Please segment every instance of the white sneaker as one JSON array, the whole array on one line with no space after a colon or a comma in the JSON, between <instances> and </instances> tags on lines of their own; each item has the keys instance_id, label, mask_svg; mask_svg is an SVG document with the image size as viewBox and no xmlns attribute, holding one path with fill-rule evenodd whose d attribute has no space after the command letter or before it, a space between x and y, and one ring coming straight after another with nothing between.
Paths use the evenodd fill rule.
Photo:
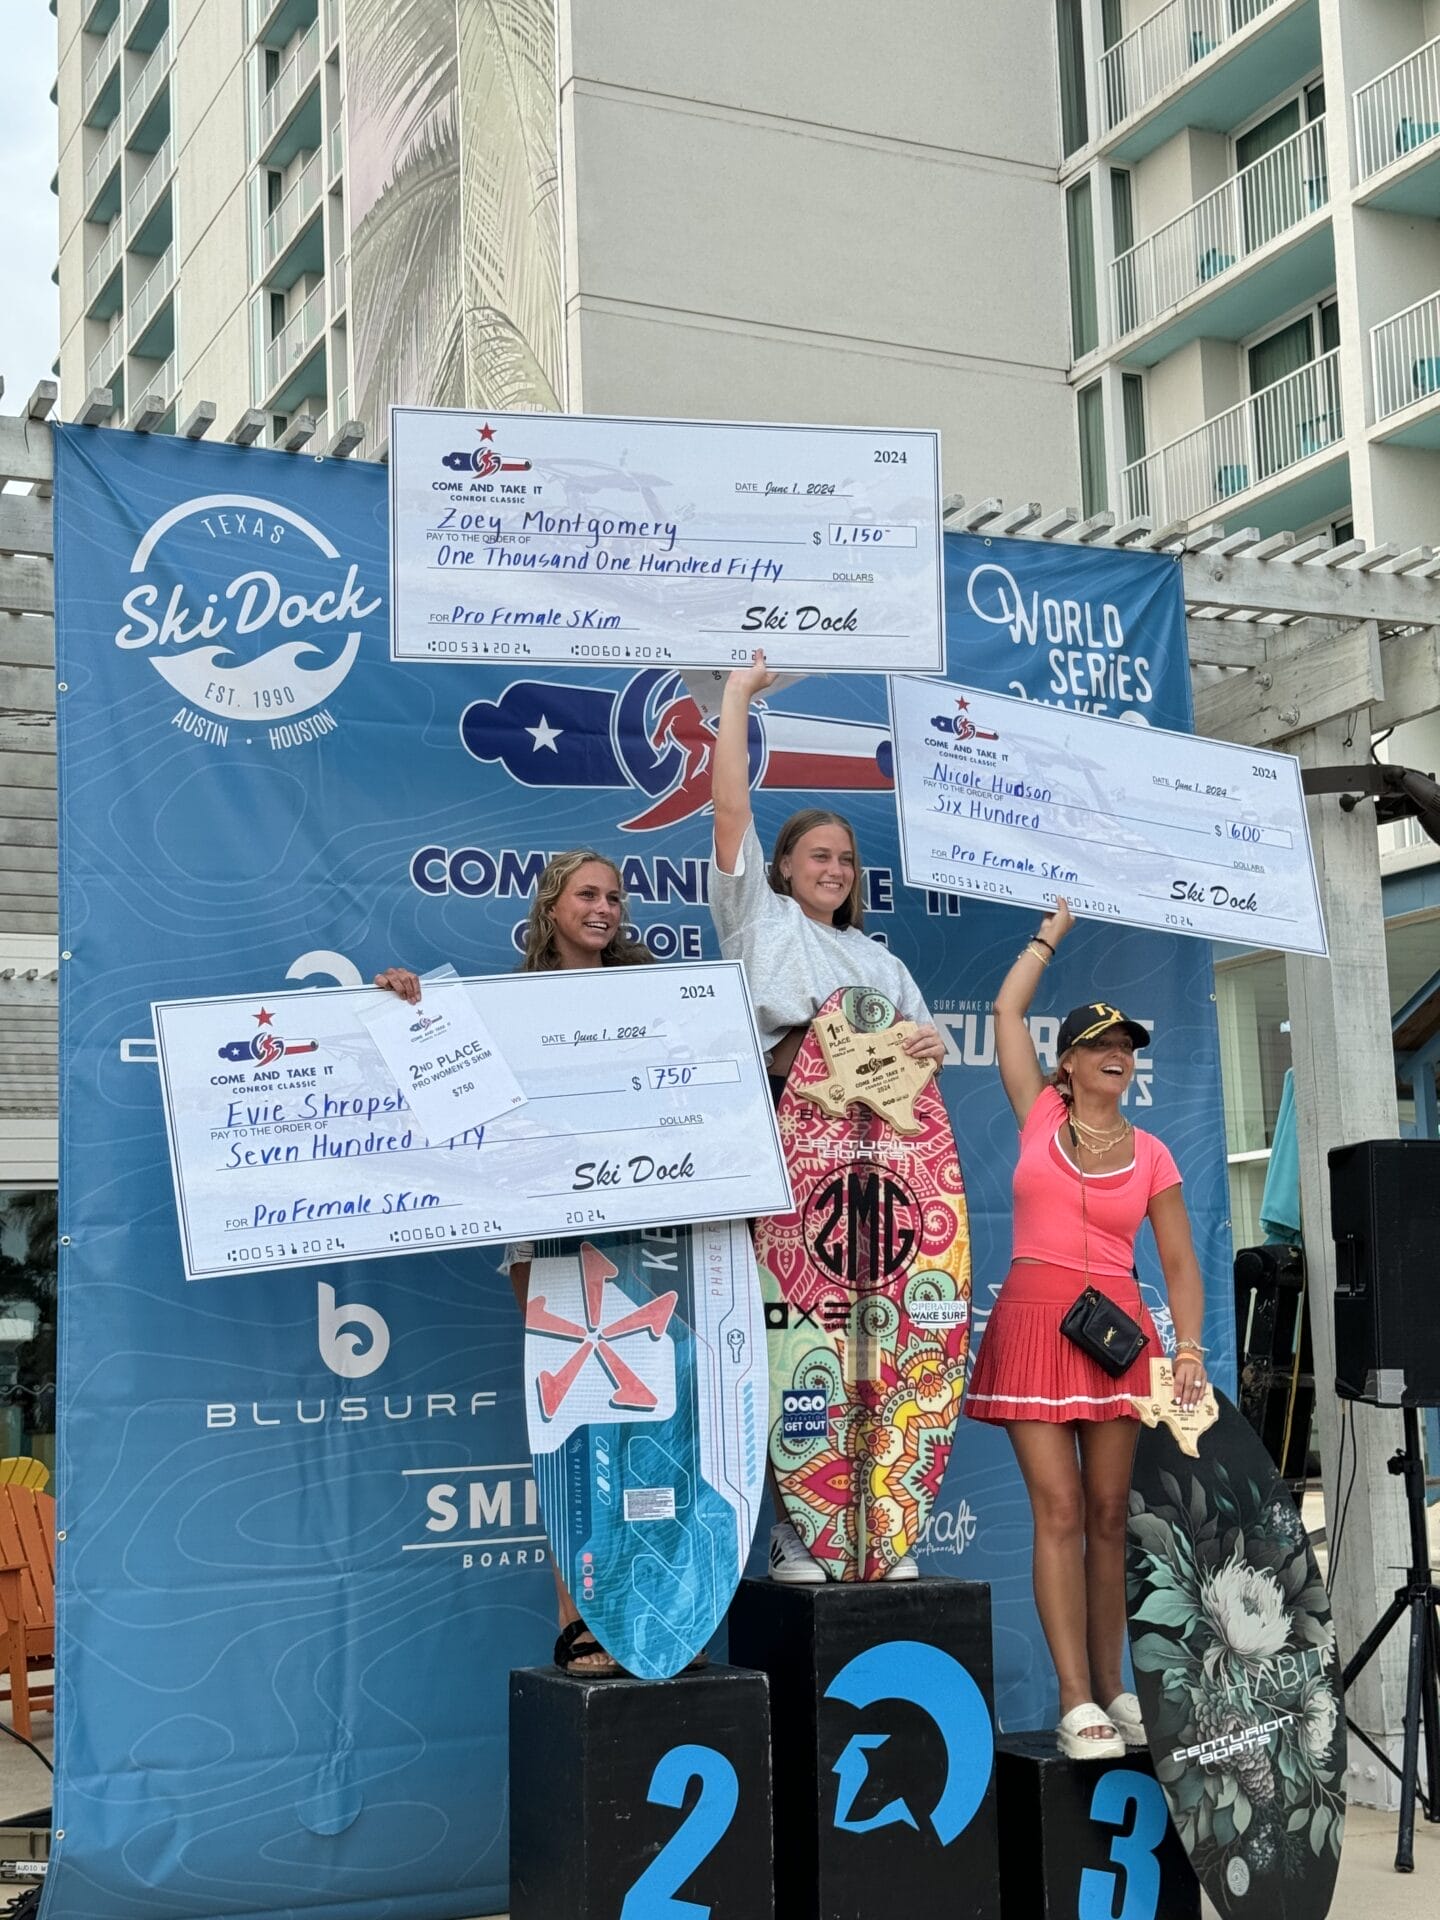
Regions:
<instances>
[{"instance_id":1,"label":"white sneaker","mask_svg":"<svg viewBox=\"0 0 1440 1920\"><path fill-rule=\"evenodd\" d=\"M887 1581L911 1581L919 1578L919 1569L913 1554L907 1552L882 1578Z\"/></svg>"},{"instance_id":2,"label":"white sneaker","mask_svg":"<svg viewBox=\"0 0 1440 1920\"><path fill-rule=\"evenodd\" d=\"M780 1584L797 1584L824 1585L826 1578L824 1571L807 1550L793 1525L787 1520L772 1525L769 1552L769 1577Z\"/></svg>"}]
</instances>

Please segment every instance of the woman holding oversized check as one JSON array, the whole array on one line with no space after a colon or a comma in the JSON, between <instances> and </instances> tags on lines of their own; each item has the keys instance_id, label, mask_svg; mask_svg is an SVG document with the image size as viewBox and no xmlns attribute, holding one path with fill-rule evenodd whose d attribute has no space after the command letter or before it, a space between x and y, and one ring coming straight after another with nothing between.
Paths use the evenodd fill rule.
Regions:
<instances>
[{"instance_id":1,"label":"woman holding oversized check","mask_svg":"<svg viewBox=\"0 0 1440 1920\"><path fill-rule=\"evenodd\" d=\"M651 963L650 950L627 934L625 897L618 868L608 859L586 848L555 856L543 870L529 913L521 971L560 971ZM603 1677L619 1672L618 1664L585 1627L570 1591L552 1557L561 1629L555 1656L558 1664L579 1674ZM522 1316L526 1307L534 1243L517 1241L505 1249L504 1260ZM412 970L393 965L375 976L375 986L395 992L411 1004L420 1003L422 982Z\"/></svg>"},{"instance_id":2,"label":"woman holding oversized check","mask_svg":"<svg viewBox=\"0 0 1440 1920\"><path fill-rule=\"evenodd\" d=\"M768 866L759 844L750 803L748 736L750 702L777 682L758 649L750 666L730 673L722 699L713 766L714 850L708 898L724 956L743 962L776 1103L814 1017L836 993L858 987L883 995L902 1017L919 1023L902 1045L913 1058L943 1064L945 1047L918 987L902 961L863 934L863 876L854 831L843 815L813 808L792 814L780 827ZM771 1530L770 1576L783 1583L816 1584L827 1578L789 1520L782 1517ZM886 1577L915 1578L916 1564L908 1553Z\"/></svg>"},{"instance_id":3,"label":"woman holding oversized check","mask_svg":"<svg viewBox=\"0 0 1440 1920\"><path fill-rule=\"evenodd\" d=\"M1133 1127L1120 1108L1133 1077L1136 1048L1149 1045L1150 1033L1115 1007L1098 1001L1072 1010L1059 1026L1057 1071L1048 1081L1041 1071L1026 1017L1042 973L1074 922L1063 898L1012 964L995 1001L996 1046L1002 1081L1020 1127L1020 1151L1014 1178L1013 1262L990 1317L965 1403L970 1417L1006 1425L1026 1484L1034 1516L1033 1590L1060 1687L1059 1746L1071 1759L1109 1759L1145 1742L1138 1699L1121 1684L1125 1618L1124 1547L1131 1468L1138 1427L1131 1396L1149 1393L1149 1360L1163 1353L1134 1271L1134 1236L1148 1217L1155 1235L1177 1335L1174 1375L1178 1402L1195 1406L1204 1390L1203 1287L1175 1161L1159 1139Z\"/></svg>"}]
</instances>

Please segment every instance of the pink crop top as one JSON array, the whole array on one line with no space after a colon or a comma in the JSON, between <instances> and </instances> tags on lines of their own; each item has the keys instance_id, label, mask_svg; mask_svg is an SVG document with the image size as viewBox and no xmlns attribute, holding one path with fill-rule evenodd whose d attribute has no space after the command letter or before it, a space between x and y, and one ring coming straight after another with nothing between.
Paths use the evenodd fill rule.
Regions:
<instances>
[{"instance_id":1,"label":"pink crop top","mask_svg":"<svg viewBox=\"0 0 1440 1920\"><path fill-rule=\"evenodd\" d=\"M1036 1100L1020 1132L1020 1151L1013 1181L1013 1256L1084 1271L1086 1264L1081 1199L1082 1177L1088 1221L1089 1270L1093 1274L1128 1276L1134 1266L1134 1239L1154 1195L1182 1181L1172 1154L1157 1137L1135 1128L1133 1165L1104 1174L1083 1176L1075 1169L1066 1128L1067 1108L1055 1088L1047 1086Z\"/></svg>"}]
</instances>

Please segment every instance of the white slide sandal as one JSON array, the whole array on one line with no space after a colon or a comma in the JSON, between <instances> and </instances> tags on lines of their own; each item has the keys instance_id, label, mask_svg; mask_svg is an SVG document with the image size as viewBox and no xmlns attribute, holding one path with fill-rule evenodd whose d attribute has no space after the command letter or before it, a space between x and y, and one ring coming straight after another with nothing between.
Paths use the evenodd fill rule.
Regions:
<instances>
[{"instance_id":1,"label":"white slide sandal","mask_svg":"<svg viewBox=\"0 0 1440 1920\"><path fill-rule=\"evenodd\" d=\"M1125 1742L1109 1717L1093 1702L1086 1702L1074 1708L1062 1717L1056 1728L1057 1743L1062 1754L1075 1761L1116 1759L1124 1757L1126 1750ZM1090 1728L1110 1728L1109 1736L1085 1732Z\"/></svg>"},{"instance_id":2,"label":"white slide sandal","mask_svg":"<svg viewBox=\"0 0 1440 1920\"><path fill-rule=\"evenodd\" d=\"M1134 1692L1121 1692L1109 1705L1105 1711L1107 1719L1116 1729L1127 1748L1144 1748L1147 1743L1140 1703Z\"/></svg>"}]
</instances>

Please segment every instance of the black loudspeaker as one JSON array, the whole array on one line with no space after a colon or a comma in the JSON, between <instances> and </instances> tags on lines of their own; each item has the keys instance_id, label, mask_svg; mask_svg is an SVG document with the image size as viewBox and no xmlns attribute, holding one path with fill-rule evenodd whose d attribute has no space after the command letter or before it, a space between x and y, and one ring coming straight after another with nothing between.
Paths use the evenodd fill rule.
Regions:
<instances>
[{"instance_id":1,"label":"black loudspeaker","mask_svg":"<svg viewBox=\"0 0 1440 1920\"><path fill-rule=\"evenodd\" d=\"M1386 1139L1332 1149L1329 1154L1332 1232L1336 1247L1335 1334L1337 1394L1378 1406L1440 1407L1440 1316L1436 1310L1440 1268L1440 1141Z\"/></svg>"}]
</instances>

